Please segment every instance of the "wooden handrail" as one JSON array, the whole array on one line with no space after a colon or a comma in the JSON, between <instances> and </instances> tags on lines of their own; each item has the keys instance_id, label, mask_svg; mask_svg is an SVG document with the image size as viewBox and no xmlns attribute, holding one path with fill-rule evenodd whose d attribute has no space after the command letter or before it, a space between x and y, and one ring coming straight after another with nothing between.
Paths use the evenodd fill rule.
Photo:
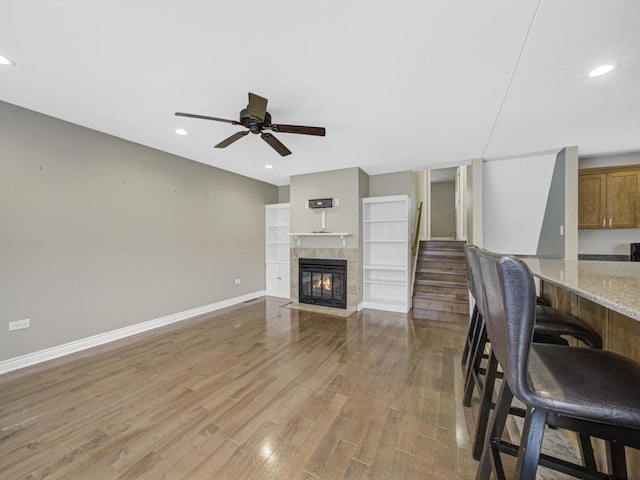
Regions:
<instances>
[{"instance_id":1,"label":"wooden handrail","mask_svg":"<svg viewBox=\"0 0 640 480\"><path fill-rule=\"evenodd\" d=\"M411 283L411 289L410 293L412 299L414 291L416 270L418 257L417 255L419 248L419 238L421 222L423 202L420 203L417 215L416 226L413 246L412 247L412 258Z\"/></svg>"},{"instance_id":2,"label":"wooden handrail","mask_svg":"<svg viewBox=\"0 0 640 480\"><path fill-rule=\"evenodd\" d=\"M419 208L418 210L416 222L416 226L414 240L412 248L412 255L416 255L417 253L419 242L419 236L421 223L423 202L420 202Z\"/></svg>"}]
</instances>

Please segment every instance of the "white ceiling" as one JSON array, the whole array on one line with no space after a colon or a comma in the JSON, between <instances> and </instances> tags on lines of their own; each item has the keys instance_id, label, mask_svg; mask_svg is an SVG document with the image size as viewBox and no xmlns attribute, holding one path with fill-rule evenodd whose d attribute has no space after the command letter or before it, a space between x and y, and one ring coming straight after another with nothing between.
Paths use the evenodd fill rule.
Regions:
<instances>
[{"instance_id":1,"label":"white ceiling","mask_svg":"<svg viewBox=\"0 0 640 480\"><path fill-rule=\"evenodd\" d=\"M156 0L0 0L0 52L16 61L16 67L0 67L0 100L24 107L184 157L278 185L288 184L290 175L357 166L372 174L455 165L480 157L491 160L578 144L581 156L640 150L640 3L636 0L428 0L276 0L268 1ZM267 98L274 123L326 126L327 137L275 134L294 154L282 158L257 136L247 136L227 148L215 150L212 146L240 129L235 125L173 116L178 111L235 119L251 91ZM602 63L614 63L618 67L605 77L589 78L586 73ZM184 138L173 133L180 126L191 133Z\"/></svg>"}]
</instances>

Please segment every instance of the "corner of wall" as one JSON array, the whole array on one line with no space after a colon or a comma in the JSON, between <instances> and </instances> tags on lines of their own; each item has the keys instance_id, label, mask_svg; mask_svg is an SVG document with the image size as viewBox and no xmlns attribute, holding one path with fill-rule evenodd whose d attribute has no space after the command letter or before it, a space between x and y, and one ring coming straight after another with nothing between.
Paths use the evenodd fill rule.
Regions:
<instances>
[{"instance_id":1,"label":"corner of wall","mask_svg":"<svg viewBox=\"0 0 640 480\"><path fill-rule=\"evenodd\" d=\"M578 170L579 166L578 155L578 146L568 146L564 148L565 170L565 218L564 223L565 245L564 260L577 260L578 256Z\"/></svg>"}]
</instances>

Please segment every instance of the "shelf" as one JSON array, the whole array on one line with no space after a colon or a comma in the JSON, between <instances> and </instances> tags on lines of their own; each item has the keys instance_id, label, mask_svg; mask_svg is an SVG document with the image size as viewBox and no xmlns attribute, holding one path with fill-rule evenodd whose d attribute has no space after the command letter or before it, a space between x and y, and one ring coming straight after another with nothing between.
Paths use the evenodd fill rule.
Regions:
<instances>
[{"instance_id":1,"label":"shelf","mask_svg":"<svg viewBox=\"0 0 640 480\"><path fill-rule=\"evenodd\" d=\"M365 265L363 268L366 270L370 270L391 271L407 271L407 267L402 265Z\"/></svg>"},{"instance_id":2,"label":"shelf","mask_svg":"<svg viewBox=\"0 0 640 480\"><path fill-rule=\"evenodd\" d=\"M406 286L407 282L403 280L399 280L395 281L391 280L378 280L372 279L374 280L365 280L364 283L367 284L374 284L389 285L402 286Z\"/></svg>"},{"instance_id":3,"label":"shelf","mask_svg":"<svg viewBox=\"0 0 640 480\"><path fill-rule=\"evenodd\" d=\"M300 237L339 237L342 241L342 246L345 247L346 245L346 241L345 237L348 237L353 235L352 233L348 233L340 232L336 233L330 232L322 233L324 232L307 232L303 233L289 233L289 236L293 236L296 241L298 246L300 246Z\"/></svg>"}]
</instances>

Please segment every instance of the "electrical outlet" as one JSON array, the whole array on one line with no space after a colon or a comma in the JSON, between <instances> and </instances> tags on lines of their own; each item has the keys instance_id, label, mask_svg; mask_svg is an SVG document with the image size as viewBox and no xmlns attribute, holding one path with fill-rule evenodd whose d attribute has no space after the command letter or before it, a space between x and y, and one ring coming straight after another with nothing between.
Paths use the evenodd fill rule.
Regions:
<instances>
[{"instance_id":1,"label":"electrical outlet","mask_svg":"<svg viewBox=\"0 0 640 480\"><path fill-rule=\"evenodd\" d=\"M241 280L242 279L238 278L236 279L235 280L235 284L237 285L241 284Z\"/></svg>"},{"instance_id":2,"label":"electrical outlet","mask_svg":"<svg viewBox=\"0 0 640 480\"><path fill-rule=\"evenodd\" d=\"M30 319L22 319L24 320L20 320L9 322L9 331L13 331L23 329L30 328Z\"/></svg>"}]
</instances>

